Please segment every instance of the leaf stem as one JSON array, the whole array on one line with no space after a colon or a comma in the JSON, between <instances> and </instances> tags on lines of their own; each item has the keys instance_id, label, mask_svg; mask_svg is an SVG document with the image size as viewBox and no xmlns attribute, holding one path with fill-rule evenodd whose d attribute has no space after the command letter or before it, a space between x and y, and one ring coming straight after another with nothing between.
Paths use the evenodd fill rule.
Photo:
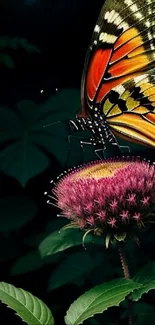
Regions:
<instances>
[{"instance_id":1,"label":"leaf stem","mask_svg":"<svg viewBox=\"0 0 155 325\"><path fill-rule=\"evenodd\" d=\"M119 242L119 254L121 263L124 276L124 278L129 279L130 279L130 274L127 260L123 242ZM129 325L134 325L133 315L131 314L133 314L132 310L133 308L133 304L131 300L130 301L130 297L128 297L128 302L129 318Z\"/></svg>"}]
</instances>

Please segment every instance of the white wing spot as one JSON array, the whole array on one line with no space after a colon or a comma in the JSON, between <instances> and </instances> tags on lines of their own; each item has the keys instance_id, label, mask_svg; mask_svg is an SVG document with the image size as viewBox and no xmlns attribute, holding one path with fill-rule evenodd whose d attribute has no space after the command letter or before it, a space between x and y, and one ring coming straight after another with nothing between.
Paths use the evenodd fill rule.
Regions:
<instances>
[{"instance_id":1,"label":"white wing spot","mask_svg":"<svg viewBox=\"0 0 155 325\"><path fill-rule=\"evenodd\" d=\"M152 35L150 31L148 31L147 35L148 33L148 39L151 40L152 40Z\"/></svg>"},{"instance_id":2,"label":"white wing spot","mask_svg":"<svg viewBox=\"0 0 155 325\"><path fill-rule=\"evenodd\" d=\"M151 25L150 21L148 19L145 23L146 27L150 27Z\"/></svg>"},{"instance_id":3,"label":"white wing spot","mask_svg":"<svg viewBox=\"0 0 155 325\"><path fill-rule=\"evenodd\" d=\"M94 32L99 33L100 31L100 26L98 25L96 25L94 29Z\"/></svg>"},{"instance_id":4,"label":"white wing spot","mask_svg":"<svg viewBox=\"0 0 155 325\"><path fill-rule=\"evenodd\" d=\"M125 92L125 88L121 85L120 85L116 87L115 86L115 90L121 95Z\"/></svg>"},{"instance_id":5,"label":"white wing spot","mask_svg":"<svg viewBox=\"0 0 155 325\"><path fill-rule=\"evenodd\" d=\"M135 79L135 83L137 83L144 79L149 75L146 74L145 74L135 77L134 81Z\"/></svg>"},{"instance_id":6,"label":"white wing spot","mask_svg":"<svg viewBox=\"0 0 155 325\"><path fill-rule=\"evenodd\" d=\"M124 0L124 3L128 5L129 6L133 4L132 0Z\"/></svg>"},{"instance_id":7,"label":"white wing spot","mask_svg":"<svg viewBox=\"0 0 155 325\"><path fill-rule=\"evenodd\" d=\"M135 13L134 16L138 19L142 19L143 17L143 15L139 12Z\"/></svg>"},{"instance_id":8,"label":"white wing spot","mask_svg":"<svg viewBox=\"0 0 155 325\"><path fill-rule=\"evenodd\" d=\"M119 13L114 10L110 11L112 12L107 11L104 17L105 19L105 21L106 19L108 23L113 23L117 26L119 26L119 28L123 28L124 31L128 29L129 27L128 23L124 21L120 15L119 14Z\"/></svg>"},{"instance_id":9,"label":"white wing spot","mask_svg":"<svg viewBox=\"0 0 155 325\"><path fill-rule=\"evenodd\" d=\"M102 32L99 36L99 41L101 41L105 43L108 43L113 44L117 39L118 38L114 35L109 34Z\"/></svg>"}]
</instances>

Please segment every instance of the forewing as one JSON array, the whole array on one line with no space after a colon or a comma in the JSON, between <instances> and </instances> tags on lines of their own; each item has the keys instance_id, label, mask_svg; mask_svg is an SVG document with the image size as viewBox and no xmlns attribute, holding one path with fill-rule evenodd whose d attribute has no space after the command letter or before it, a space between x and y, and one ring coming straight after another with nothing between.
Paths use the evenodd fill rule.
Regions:
<instances>
[{"instance_id":1,"label":"forewing","mask_svg":"<svg viewBox=\"0 0 155 325\"><path fill-rule=\"evenodd\" d=\"M83 110L82 115L85 116L89 115L93 117L95 113L95 109L99 110L101 105L104 101L110 91L117 86L126 82L142 74L146 71L153 68L155 57L155 0L120 0L107 0L102 8L96 25L93 34L86 57L82 79L81 93Z\"/></svg>"}]
</instances>

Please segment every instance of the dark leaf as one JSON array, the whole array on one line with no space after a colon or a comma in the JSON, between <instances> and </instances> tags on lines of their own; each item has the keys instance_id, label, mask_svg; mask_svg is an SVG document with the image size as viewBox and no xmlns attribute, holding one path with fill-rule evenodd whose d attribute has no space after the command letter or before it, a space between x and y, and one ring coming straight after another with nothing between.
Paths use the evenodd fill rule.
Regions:
<instances>
[{"instance_id":1,"label":"dark leaf","mask_svg":"<svg viewBox=\"0 0 155 325\"><path fill-rule=\"evenodd\" d=\"M35 203L28 197L24 196L7 196L0 199L0 209L1 213L0 222L0 232L7 232L19 229L23 226L35 216L37 212L37 207Z\"/></svg>"}]
</instances>

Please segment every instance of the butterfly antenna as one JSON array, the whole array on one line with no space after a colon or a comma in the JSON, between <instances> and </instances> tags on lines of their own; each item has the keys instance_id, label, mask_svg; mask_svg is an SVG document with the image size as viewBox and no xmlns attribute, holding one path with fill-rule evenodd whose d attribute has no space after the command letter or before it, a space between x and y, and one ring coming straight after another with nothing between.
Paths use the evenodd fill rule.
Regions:
<instances>
[{"instance_id":1,"label":"butterfly antenna","mask_svg":"<svg viewBox=\"0 0 155 325\"><path fill-rule=\"evenodd\" d=\"M60 121L58 121L44 125L43 126L44 128L47 127L60 123Z\"/></svg>"}]
</instances>

